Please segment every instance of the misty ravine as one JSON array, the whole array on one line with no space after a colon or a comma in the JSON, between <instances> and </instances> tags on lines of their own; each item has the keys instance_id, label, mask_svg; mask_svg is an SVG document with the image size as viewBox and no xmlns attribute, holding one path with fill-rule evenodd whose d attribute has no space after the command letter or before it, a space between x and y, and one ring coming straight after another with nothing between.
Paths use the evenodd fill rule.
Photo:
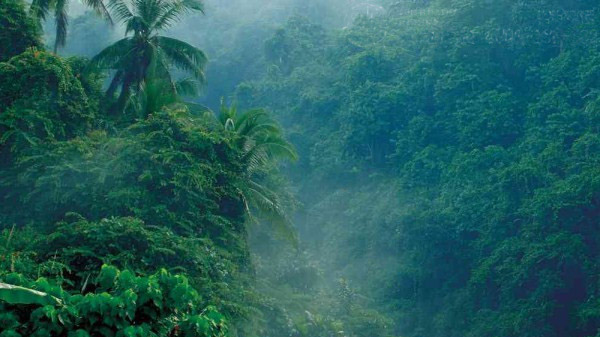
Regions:
<instances>
[{"instance_id":1,"label":"misty ravine","mask_svg":"<svg viewBox=\"0 0 600 337\"><path fill-rule=\"evenodd\" d=\"M591 0L0 0L0 337L600 337L600 2Z\"/></svg>"}]
</instances>

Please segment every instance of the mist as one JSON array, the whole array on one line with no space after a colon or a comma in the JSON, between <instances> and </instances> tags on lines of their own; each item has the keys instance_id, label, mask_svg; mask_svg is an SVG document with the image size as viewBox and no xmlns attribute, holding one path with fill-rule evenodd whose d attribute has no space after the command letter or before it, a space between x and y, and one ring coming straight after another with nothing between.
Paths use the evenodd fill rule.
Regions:
<instances>
[{"instance_id":1,"label":"mist","mask_svg":"<svg viewBox=\"0 0 600 337\"><path fill-rule=\"evenodd\" d=\"M105 0L112 26L102 8L77 0L69 1L65 45L56 45L55 2L48 2L48 13L38 18L22 0L12 1L0 9L6 48L0 50L0 218L4 250L0 250L0 283L37 291L57 299L22 302L0 296L0 313L14 318L7 336L85 334L130 335L233 337L596 337L600 335L599 283L600 206L600 6L595 1L357 0L204 0L201 12L197 0ZM37 319L37 304L70 319ZM100 324L91 308L110 308L115 317ZM155 286L162 297L144 302L145 291Z\"/></svg>"}]
</instances>

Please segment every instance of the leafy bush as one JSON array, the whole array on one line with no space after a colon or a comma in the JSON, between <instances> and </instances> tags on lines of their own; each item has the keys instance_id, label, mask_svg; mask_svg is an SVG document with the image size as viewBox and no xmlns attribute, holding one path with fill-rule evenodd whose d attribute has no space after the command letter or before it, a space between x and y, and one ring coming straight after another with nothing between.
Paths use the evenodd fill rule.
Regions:
<instances>
[{"instance_id":1,"label":"leafy bush","mask_svg":"<svg viewBox=\"0 0 600 337\"><path fill-rule=\"evenodd\" d=\"M121 271L112 266L104 265L97 277L84 285L80 292L68 293L59 287L42 278L35 281L30 281L18 274L9 274L2 277L3 281L28 287L53 295L62 300L60 304L35 305L0 302L1 321L0 336L74 336L79 337L90 336L123 337L146 336L221 337L226 335L227 328L224 317L211 307L201 310L197 307L201 297L184 276L173 275L163 270L147 277L139 276L128 270Z\"/></svg>"},{"instance_id":2,"label":"leafy bush","mask_svg":"<svg viewBox=\"0 0 600 337\"><path fill-rule=\"evenodd\" d=\"M0 62L5 61L23 52L28 48L33 47L37 47L41 45L41 33L34 19L28 16L25 0L5 0L0 3Z\"/></svg>"}]
</instances>

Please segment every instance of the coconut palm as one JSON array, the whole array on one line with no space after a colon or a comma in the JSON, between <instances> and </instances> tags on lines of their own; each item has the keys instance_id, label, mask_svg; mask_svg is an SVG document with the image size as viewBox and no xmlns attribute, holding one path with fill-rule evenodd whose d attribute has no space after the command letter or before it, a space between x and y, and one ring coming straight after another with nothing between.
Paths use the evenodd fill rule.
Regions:
<instances>
[{"instance_id":1,"label":"coconut palm","mask_svg":"<svg viewBox=\"0 0 600 337\"><path fill-rule=\"evenodd\" d=\"M131 94L139 92L143 87L145 82L152 78L160 78L168 83L171 91L178 93L177 81L173 79L170 72L172 67L190 74L195 81L200 84L204 82L204 69L207 59L204 53L199 49L180 40L158 35L159 32L163 31L179 20L183 14L192 11L202 11L202 3L197 0L133 0L129 2L125 0L111 0L109 8L114 19L125 24L126 30L126 37L116 42L102 51L92 59L91 65L104 69L114 70L115 74L107 91L107 95L111 98L120 87L120 93L115 107L115 111L122 111Z\"/></svg>"},{"instance_id":2,"label":"coconut palm","mask_svg":"<svg viewBox=\"0 0 600 337\"><path fill-rule=\"evenodd\" d=\"M41 20L45 20L51 10L54 14L56 31L54 49L55 54L59 47L63 47L66 42L68 22L68 17L67 12L69 4L69 0L33 0L30 8L35 17ZM107 7L103 0L84 0L83 2L97 13L105 18L112 24L112 19Z\"/></svg>"},{"instance_id":3,"label":"coconut palm","mask_svg":"<svg viewBox=\"0 0 600 337\"><path fill-rule=\"evenodd\" d=\"M295 241L295 235L290 222L286 214L280 197L277 192L271 189L264 183L262 178L275 162L282 159L296 160L298 156L293 146L284 137L280 127L264 109L253 109L239 114L236 106L228 107L222 104L217 119L224 130L232 135L234 144L242 153L241 163L244 171L238 187L250 219L254 221L258 219L268 222L273 225L277 232L287 238Z\"/></svg>"}]
</instances>

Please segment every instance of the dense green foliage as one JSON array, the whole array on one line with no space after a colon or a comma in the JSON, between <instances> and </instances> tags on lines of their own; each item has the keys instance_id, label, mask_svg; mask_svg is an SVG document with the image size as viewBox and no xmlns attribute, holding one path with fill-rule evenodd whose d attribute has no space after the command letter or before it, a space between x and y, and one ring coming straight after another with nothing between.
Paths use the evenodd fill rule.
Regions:
<instances>
[{"instance_id":1,"label":"dense green foliage","mask_svg":"<svg viewBox=\"0 0 600 337\"><path fill-rule=\"evenodd\" d=\"M264 77L238 85L237 98L247 106L266 106L277 113L303 159L289 172L306 206L300 231L313 258L332 280L342 275L395 323L395 333L406 336L596 336L600 325L600 312L597 308L598 286L599 153L598 104L600 9L594 1L498 1L492 2L468 1L432 1L421 4L395 3L384 16L359 17L351 28L331 33L302 17L292 18L265 43Z\"/></svg>"},{"instance_id":2,"label":"dense green foliage","mask_svg":"<svg viewBox=\"0 0 600 337\"><path fill-rule=\"evenodd\" d=\"M0 5L0 59L0 251L0 336L136 336L403 337L600 337L600 103L600 6L596 1L446 0L410 1L237 1L205 7L210 21L204 27L193 18L173 28L182 15L203 9L195 2L172 0L107 1L112 18L125 24L126 37L105 49L92 60L59 57L41 49L38 30L20 1L8 0ZM214 64L206 69L208 87L203 98L193 98L193 81L204 82L206 59L204 42ZM83 27L96 27L98 21L87 14L72 21ZM46 9L57 11L67 1L45 1ZM282 165L281 160L298 160L294 165ZM107 45L107 32L96 32ZM226 106L221 96L238 103ZM345 7L334 17L332 7ZM277 16L290 17L279 26ZM350 13L365 13L350 21ZM198 102L214 107L216 115Z\"/></svg>"},{"instance_id":3,"label":"dense green foliage","mask_svg":"<svg viewBox=\"0 0 600 337\"><path fill-rule=\"evenodd\" d=\"M139 277L129 271L120 271L114 267L104 265L97 278L86 284L81 294L71 294L41 278L34 282L28 281L15 273L4 276L8 281L40 289L61 299L59 303L44 303L32 310L26 306L27 302L0 304L2 328L2 336L114 336L118 337L153 336L210 336L221 337L227 335L223 317L211 306L200 312L193 308L199 300L199 294L194 290L185 277L171 275L163 270L147 277Z\"/></svg>"},{"instance_id":4,"label":"dense green foliage","mask_svg":"<svg viewBox=\"0 0 600 337\"><path fill-rule=\"evenodd\" d=\"M13 328L22 335L57 336L82 329L93 335L96 328L128 336L166 335L171 328L163 320L176 324L187 313L182 309L191 305L197 311L210 303L218 304L233 295L220 290L221 285L234 279L234 289L243 278L233 277L248 267L244 238L244 210L234 186L239 166L235 149L228 145L228 140L206 126L210 121L202 121L184 109L157 111L146 119L122 127L101 116L98 86L93 76L80 81L81 74L74 74L78 60L66 61L42 51L30 50L0 65L3 80L2 141L0 146L3 173L0 180L2 204L1 224L7 228L0 277L8 283L15 284L11 273L20 273L20 284L31 286L31 280L41 276L51 280L52 287L62 286L67 293L57 297L65 300L64 317L58 323L54 309L45 307L30 313L31 323L27 323L27 310L18 314L26 320L2 328ZM130 315L128 324L117 320L98 327L89 312L104 312L103 305L115 306L120 311L123 293L129 296L138 291L122 288L118 293L97 297L108 303L88 304L73 297L77 291L96 292L91 283L105 261L145 275L165 267L189 275L195 288L204 292L201 297L195 291L183 295L187 300L177 302L167 298L158 307L159 314L142 319ZM132 310L146 312L144 301L132 301ZM235 310L223 303L221 308L232 315ZM189 336L218 335L204 331ZM115 310L115 319L127 320ZM86 295L85 301L93 301L95 297ZM15 335L7 329L4 334ZM36 86L27 85L35 80Z\"/></svg>"},{"instance_id":5,"label":"dense green foliage","mask_svg":"<svg viewBox=\"0 0 600 337\"><path fill-rule=\"evenodd\" d=\"M2 29L0 32L0 62L8 60L11 57L25 51L29 47L39 46L41 43L39 30L34 20L28 16L24 2L17 0L5 0L0 5L0 26Z\"/></svg>"},{"instance_id":6,"label":"dense green foliage","mask_svg":"<svg viewBox=\"0 0 600 337\"><path fill-rule=\"evenodd\" d=\"M241 333L244 329L243 321L251 317L253 304L262 298L251 288L252 269L246 235L252 219L273 210L243 193L264 183L277 171L276 162L284 157L268 146L276 140L294 154L275 123L263 124L269 119L266 113L256 120L263 131L240 133L222 127L218 117L205 108L186 103L173 88L175 80L164 81L169 66L156 67L141 78L134 96L127 95L128 114L112 114L113 99L101 89L105 76L93 63L81 58L61 58L39 48L7 49L6 62L0 63L0 228L0 336L222 336ZM152 16L146 9L160 7L153 28L162 29L191 9L199 9L194 2L139 0L135 11ZM194 64L196 75L201 74L202 59L188 60L189 55L163 46L157 55L172 51L170 60L179 68ZM9 16L5 26L30 24L30 19L24 13ZM134 21L144 17L135 16L129 22L135 34L146 34L147 30ZM279 200L278 191L268 189L271 200ZM38 41L37 30L31 30L30 41ZM24 10L23 2L16 2L14 8ZM115 18L124 19L125 8ZM151 63L166 60L150 58ZM194 48L194 55L204 55Z\"/></svg>"}]
</instances>

